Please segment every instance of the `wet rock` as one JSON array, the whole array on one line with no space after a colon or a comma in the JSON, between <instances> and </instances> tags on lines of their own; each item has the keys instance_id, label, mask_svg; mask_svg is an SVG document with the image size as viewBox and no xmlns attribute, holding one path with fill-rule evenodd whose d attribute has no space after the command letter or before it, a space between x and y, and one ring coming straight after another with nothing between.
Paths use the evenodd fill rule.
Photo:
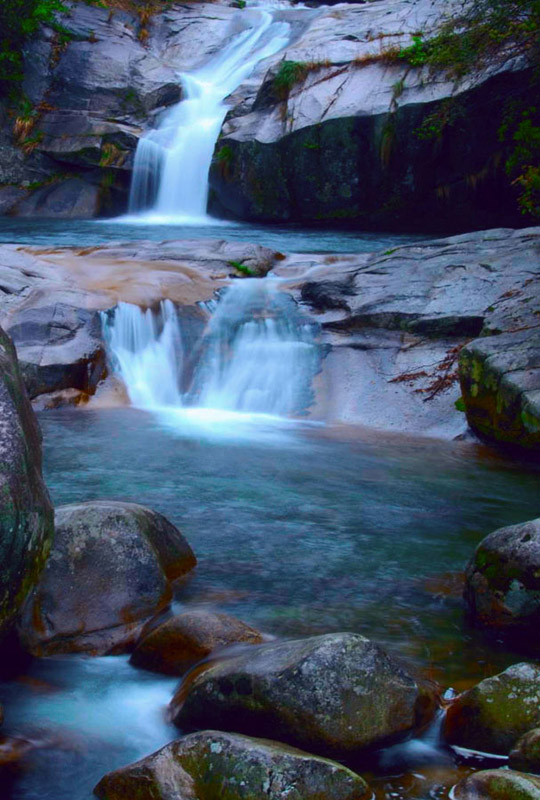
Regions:
<instances>
[{"instance_id":1,"label":"wet rock","mask_svg":"<svg viewBox=\"0 0 540 800\"><path fill-rule=\"evenodd\" d=\"M521 736L540 724L540 667L526 663L520 663L495 676L484 680L458 697L448 708L445 723L445 737L449 743L463 747L487 753L506 755Z\"/></svg>"},{"instance_id":2,"label":"wet rock","mask_svg":"<svg viewBox=\"0 0 540 800\"><path fill-rule=\"evenodd\" d=\"M159 514L139 505L109 501L96 501L59 507L55 513L56 532L55 542L40 583L25 607L19 626L20 639L24 648L33 655L42 656L60 653L85 652L93 655L126 651L137 637L143 622L168 605L172 594L170 582L187 573L195 564L195 558L188 544L177 529Z\"/></svg>"},{"instance_id":3,"label":"wet rock","mask_svg":"<svg viewBox=\"0 0 540 800\"><path fill-rule=\"evenodd\" d=\"M527 733L518 740L509 755L509 765L512 769L521 770L531 773L540 773L540 728L535 728Z\"/></svg>"},{"instance_id":4,"label":"wet rock","mask_svg":"<svg viewBox=\"0 0 540 800\"><path fill-rule=\"evenodd\" d=\"M469 424L482 435L500 442L513 444L536 450L540 450L540 332L530 329L533 325L518 325L518 330L474 341L464 348L460 357L460 378ZM522 299L528 297L524 292ZM534 325L534 317L530 320Z\"/></svg>"},{"instance_id":5,"label":"wet rock","mask_svg":"<svg viewBox=\"0 0 540 800\"><path fill-rule=\"evenodd\" d=\"M477 772L470 775L455 786L453 790L453 796L458 800L540 800L540 779L530 775L510 770L496 769Z\"/></svg>"},{"instance_id":6,"label":"wet rock","mask_svg":"<svg viewBox=\"0 0 540 800\"><path fill-rule=\"evenodd\" d=\"M530 652L540 652L540 638L538 634L540 622L540 519L500 529L487 536L480 544L467 568L464 596L471 621L476 625L496 635L504 635L516 645Z\"/></svg>"},{"instance_id":7,"label":"wet rock","mask_svg":"<svg viewBox=\"0 0 540 800\"><path fill-rule=\"evenodd\" d=\"M12 315L7 324L7 329L16 346L26 386L31 398L44 394L70 389L74 389L87 394L93 394L99 382L106 375L106 361L102 338L100 317L98 313L70 306L65 303L55 303L51 305L26 306Z\"/></svg>"},{"instance_id":8,"label":"wet rock","mask_svg":"<svg viewBox=\"0 0 540 800\"><path fill-rule=\"evenodd\" d=\"M213 800L218 796L227 800L281 800L285 797L306 800L362 800L372 795L371 791L363 779L340 764L305 753L277 742L214 731L202 731L173 742L154 754L136 763L106 775L95 788L95 794L103 800L126 800L131 797L141 800Z\"/></svg>"},{"instance_id":9,"label":"wet rock","mask_svg":"<svg viewBox=\"0 0 540 800\"><path fill-rule=\"evenodd\" d=\"M257 644L263 641L262 634L235 618L227 615L198 610L185 612L166 621L141 639L131 657L131 663L135 666L167 674L181 676L195 663L206 657L215 650L236 643Z\"/></svg>"},{"instance_id":10,"label":"wet rock","mask_svg":"<svg viewBox=\"0 0 540 800\"><path fill-rule=\"evenodd\" d=\"M54 531L53 510L41 473L41 436L37 422L24 387L14 347L8 336L0 328L0 566L0 637L12 625L26 597L38 581L50 549Z\"/></svg>"},{"instance_id":11,"label":"wet rock","mask_svg":"<svg viewBox=\"0 0 540 800\"><path fill-rule=\"evenodd\" d=\"M74 219L81 218L87 218L96 216L99 209L99 187L86 182L78 178L72 178L58 183L53 183L37 190L28 197L20 201L12 212L17 216L70 218Z\"/></svg>"},{"instance_id":12,"label":"wet rock","mask_svg":"<svg viewBox=\"0 0 540 800\"><path fill-rule=\"evenodd\" d=\"M171 706L173 722L185 730L203 728L210 722L221 728L253 735L271 736L311 751L328 755L351 756L367 747L383 744L406 735L430 718L435 706L433 695L377 645L357 634L337 633L300 640L272 643L250 647L244 653L226 658L187 680L174 697Z\"/></svg>"}]
</instances>

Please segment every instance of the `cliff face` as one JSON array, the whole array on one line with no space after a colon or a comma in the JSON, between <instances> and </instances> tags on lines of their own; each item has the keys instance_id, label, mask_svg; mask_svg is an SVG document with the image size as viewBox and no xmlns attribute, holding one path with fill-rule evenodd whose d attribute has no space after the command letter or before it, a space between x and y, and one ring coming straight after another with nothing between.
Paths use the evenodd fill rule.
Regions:
<instances>
[{"instance_id":1,"label":"cliff face","mask_svg":"<svg viewBox=\"0 0 540 800\"><path fill-rule=\"evenodd\" d=\"M522 224L504 168L505 156L498 135L502 100L523 87L525 75L519 64L511 63L458 85L387 55L411 44L413 33L433 31L455 3L438 0L380 0L364 4L340 4L319 9L279 8L275 13L292 24L290 48L260 63L251 77L229 98L231 108L217 143L211 177L213 210L249 220L339 223L351 222L361 227L446 230ZM249 20L249 9L242 11L218 2L172 6L153 18L145 29L138 16L75 3L61 24L70 32L70 41L61 45L57 34L47 29L27 47L24 89L33 106L30 131L16 143L12 135L13 122L1 108L0 163L0 212L26 215L92 217L125 211L134 151L139 137L156 124L160 114L182 97L177 73L200 66ZM418 134L423 123L438 125L441 119L450 119L442 134L427 139ZM295 63L294 79L285 86L274 81L284 61Z\"/></svg>"}]
</instances>

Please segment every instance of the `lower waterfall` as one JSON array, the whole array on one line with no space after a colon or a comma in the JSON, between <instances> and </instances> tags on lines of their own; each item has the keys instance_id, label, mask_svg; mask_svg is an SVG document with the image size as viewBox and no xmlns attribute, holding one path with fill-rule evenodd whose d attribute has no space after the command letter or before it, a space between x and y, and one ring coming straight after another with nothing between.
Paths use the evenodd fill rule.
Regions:
<instances>
[{"instance_id":1,"label":"lower waterfall","mask_svg":"<svg viewBox=\"0 0 540 800\"><path fill-rule=\"evenodd\" d=\"M188 354L184 351L181 318L174 304L166 299L155 312L122 302L112 311L103 314L105 338L112 367L125 384L131 404L149 410L191 408L264 415L284 418L304 416L312 402L312 380L318 369L320 357L316 340L317 326L303 318L293 299L279 289L279 281L270 279L239 279L224 291L197 344Z\"/></svg>"}]
</instances>

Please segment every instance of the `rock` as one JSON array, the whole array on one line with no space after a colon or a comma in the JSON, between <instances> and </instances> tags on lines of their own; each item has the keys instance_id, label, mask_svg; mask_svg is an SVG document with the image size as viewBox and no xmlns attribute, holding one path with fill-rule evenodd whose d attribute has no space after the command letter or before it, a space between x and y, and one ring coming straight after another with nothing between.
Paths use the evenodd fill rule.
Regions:
<instances>
[{"instance_id":1,"label":"rock","mask_svg":"<svg viewBox=\"0 0 540 800\"><path fill-rule=\"evenodd\" d=\"M462 349L460 360L460 375L462 391L467 411L467 417L471 427L487 438L540 451L540 332L533 330L534 316L531 325L516 325L513 332L474 341Z\"/></svg>"},{"instance_id":2,"label":"rock","mask_svg":"<svg viewBox=\"0 0 540 800\"><path fill-rule=\"evenodd\" d=\"M227 615L198 610L194 610L180 614L166 621L141 639L131 657L131 663L135 666L167 674L181 676L195 663L205 658L216 649L237 643L255 644L262 643L263 638L260 633L239 620Z\"/></svg>"},{"instance_id":3,"label":"rock","mask_svg":"<svg viewBox=\"0 0 540 800\"><path fill-rule=\"evenodd\" d=\"M90 184L79 178L71 178L62 182L52 183L34 191L30 196L20 201L12 212L15 216L32 217L87 218L96 216L99 209L99 187Z\"/></svg>"},{"instance_id":4,"label":"rock","mask_svg":"<svg viewBox=\"0 0 540 800\"><path fill-rule=\"evenodd\" d=\"M93 394L99 382L106 375L106 358L102 340L101 323L98 313L70 306L65 303L54 303L54 305L24 307L11 316L6 328L17 347L26 387L31 398L44 394L70 389L74 389L87 394Z\"/></svg>"},{"instance_id":5,"label":"rock","mask_svg":"<svg viewBox=\"0 0 540 800\"><path fill-rule=\"evenodd\" d=\"M531 775L502 769L480 771L470 775L455 786L451 795L458 800L540 800L540 780Z\"/></svg>"},{"instance_id":6,"label":"rock","mask_svg":"<svg viewBox=\"0 0 540 800\"><path fill-rule=\"evenodd\" d=\"M526 663L520 663L495 676L484 680L458 697L448 708L445 723L445 736L449 743L481 752L506 755L521 736L540 724L540 667Z\"/></svg>"},{"instance_id":7,"label":"rock","mask_svg":"<svg viewBox=\"0 0 540 800\"><path fill-rule=\"evenodd\" d=\"M281 800L286 797L307 800L362 800L371 796L371 791L363 779L340 764L305 753L276 742L215 731L202 731L173 742L147 758L104 776L93 792L103 800L124 800L135 797L139 800L212 800L218 796L226 800Z\"/></svg>"},{"instance_id":8,"label":"rock","mask_svg":"<svg viewBox=\"0 0 540 800\"><path fill-rule=\"evenodd\" d=\"M85 652L95 655L113 652L123 652L134 642L144 622L169 604L171 596L170 583L188 572L195 564L195 558L189 546L178 530L161 515L139 505L109 501L96 501L59 507L56 511L56 532L55 543L40 583L25 607L19 626L20 643L31 654L41 656L62 653Z\"/></svg>"},{"instance_id":9,"label":"rock","mask_svg":"<svg viewBox=\"0 0 540 800\"><path fill-rule=\"evenodd\" d=\"M497 635L502 635L511 640L513 644L531 652L540 652L540 638L538 634L540 619L540 519L531 521L497 530L482 540L467 568L464 596L469 617L475 625Z\"/></svg>"},{"instance_id":10,"label":"rock","mask_svg":"<svg viewBox=\"0 0 540 800\"><path fill-rule=\"evenodd\" d=\"M519 739L515 744L509 755L509 766L513 769L518 770L522 770L529 773L540 773L540 728L534 728Z\"/></svg>"},{"instance_id":11,"label":"rock","mask_svg":"<svg viewBox=\"0 0 540 800\"><path fill-rule=\"evenodd\" d=\"M363 637L352 633L337 633L305 639L252 646L244 652L214 664L180 687L171 704L172 720L184 730L202 728L211 720L213 725L247 734L269 736L321 754L349 757L367 747L378 746L406 735L428 720L435 707L433 695L376 645Z\"/></svg>"},{"instance_id":12,"label":"rock","mask_svg":"<svg viewBox=\"0 0 540 800\"><path fill-rule=\"evenodd\" d=\"M16 208L17 203L21 201L29 193L24 189L13 186L4 186L0 188L0 215L4 215L8 214Z\"/></svg>"},{"instance_id":13,"label":"rock","mask_svg":"<svg viewBox=\"0 0 540 800\"><path fill-rule=\"evenodd\" d=\"M26 597L37 583L50 550L54 531L53 510L41 473L41 434L24 387L14 347L8 336L0 329L0 497L0 636L4 635L14 621Z\"/></svg>"}]
</instances>

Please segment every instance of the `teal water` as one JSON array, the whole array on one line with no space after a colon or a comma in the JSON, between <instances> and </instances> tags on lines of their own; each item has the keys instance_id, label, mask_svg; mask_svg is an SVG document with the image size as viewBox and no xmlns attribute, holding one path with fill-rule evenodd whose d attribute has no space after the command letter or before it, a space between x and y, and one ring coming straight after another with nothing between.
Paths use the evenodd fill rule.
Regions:
<instances>
[{"instance_id":1,"label":"teal water","mask_svg":"<svg viewBox=\"0 0 540 800\"><path fill-rule=\"evenodd\" d=\"M125 408L105 410L57 410L39 415L44 434L45 473L55 504L109 497L142 503L161 511L180 527L197 553L199 565L175 601L177 609L198 605L229 612L273 635L290 637L350 629L377 640L446 688L460 688L519 659L501 647L489 645L463 626L459 574L482 536L497 527L540 515L539 467L507 461L482 446L409 439L308 425L265 425L234 427L175 420L174 425L145 412ZM0 696L8 711L3 733L22 736L40 744L19 768L7 773L2 796L12 800L90 800L92 788L104 773L154 751L178 734L165 720L166 707L176 681L133 669L124 657L95 659L59 658L32 662L16 680L0 685ZM443 797L458 775L449 754L427 742L410 743L385 755L383 778L374 779L378 798Z\"/></svg>"},{"instance_id":2,"label":"teal water","mask_svg":"<svg viewBox=\"0 0 540 800\"><path fill-rule=\"evenodd\" d=\"M404 243L432 237L360 232L347 230L303 229L294 225L280 226L264 226L247 223L224 222L216 219L216 225L166 225L100 220L25 219L0 216L0 243L19 243L29 245L90 247L113 242L149 240L156 241L205 238L249 242L288 252L368 252L388 249Z\"/></svg>"}]
</instances>

